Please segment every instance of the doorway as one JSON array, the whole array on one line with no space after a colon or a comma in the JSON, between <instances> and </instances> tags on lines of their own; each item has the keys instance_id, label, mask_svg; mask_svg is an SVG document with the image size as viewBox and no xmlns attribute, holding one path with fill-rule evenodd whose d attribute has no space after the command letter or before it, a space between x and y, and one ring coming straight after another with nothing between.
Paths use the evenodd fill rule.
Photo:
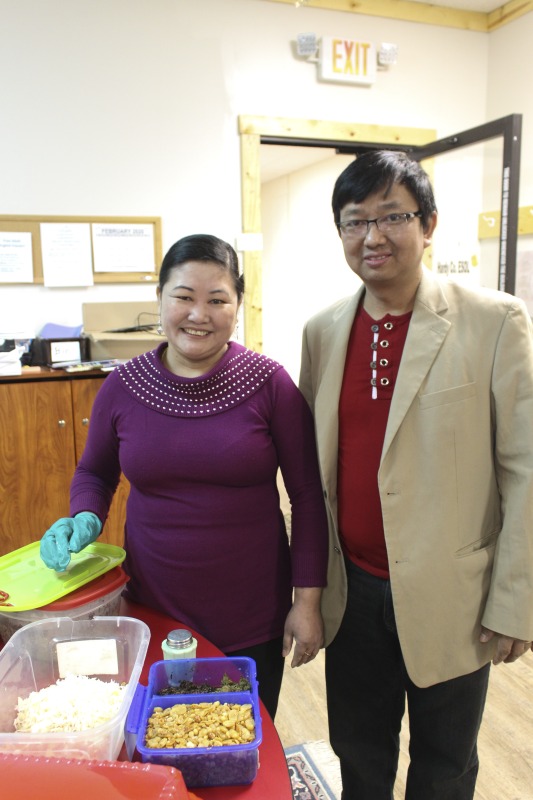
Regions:
<instances>
[{"instance_id":1,"label":"doorway","mask_svg":"<svg viewBox=\"0 0 533 800\"><path fill-rule=\"evenodd\" d=\"M243 233L262 233L261 188L261 144L321 148L334 148L334 152L351 157L382 146L407 151L412 157L425 162L424 167L433 181L434 157L452 153L459 149L473 146L479 150L485 142L499 141L501 145L501 210L499 241L497 288L511 293L515 292L515 282L518 218L518 199L522 117L518 113L502 118L439 140L435 140L435 131L430 129L395 128L388 126L362 125L321 121L255 117L239 117L239 130L241 137L242 215ZM243 266L247 287L244 312L245 320L245 342L247 346L262 352L263 346L263 275L261 250L246 250L243 256ZM458 196L470 195L471 187L460 173L458 183L454 187L454 205ZM474 208L481 210L481 196ZM477 161L483 162L482 153Z\"/></svg>"},{"instance_id":2,"label":"doorway","mask_svg":"<svg viewBox=\"0 0 533 800\"><path fill-rule=\"evenodd\" d=\"M436 130L426 129L358 124L328 121L248 116L239 116L239 130L241 142L242 233L262 233L261 202L261 164L260 149L262 140L276 138L281 143L315 147L328 145L333 147L363 142L406 148L412 145L427 145L435 140ZM263 291L262 250L244 250L243 255L243 268L246 285L244 301L245 346L263 353ZM432 178L432 164L429 160L424 166Z\"/></svg>"}]
</instances>

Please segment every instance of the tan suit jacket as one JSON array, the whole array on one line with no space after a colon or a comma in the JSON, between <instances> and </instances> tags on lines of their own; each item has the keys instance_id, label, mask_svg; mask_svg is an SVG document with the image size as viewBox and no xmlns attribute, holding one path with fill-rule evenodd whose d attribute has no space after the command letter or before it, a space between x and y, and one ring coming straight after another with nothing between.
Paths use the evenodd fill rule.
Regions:
<instances>
[{"instance_id":1,"label":"tan suit jacket","mask_svg":"<svg viewBox=\"0 0 533 800\"><path fill-rule=\"evenodd\" d=\"M531 321L523 302L507 294L486 290L473 291L439 279L425 268L416 299L390 409L378 477L397 628L407 671L416 685L423 687L474 671L492 658L493 644L479 644L480 624L503 635L529 640L533 639L533 353ZM328 585L322 598L327 643L331 642L338 629L346 604L346 577L337 528L338 405L347 346L354 317L363 289L354 296L340 301L312 318L304 329L300 386L314 413L321 470L330 526Z\"/></svg>"}]
</instances>

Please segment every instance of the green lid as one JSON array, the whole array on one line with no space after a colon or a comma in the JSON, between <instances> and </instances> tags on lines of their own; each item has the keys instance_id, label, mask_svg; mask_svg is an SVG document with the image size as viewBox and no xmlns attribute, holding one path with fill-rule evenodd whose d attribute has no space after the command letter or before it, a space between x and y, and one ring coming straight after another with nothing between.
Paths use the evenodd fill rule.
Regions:
<instances>
[{"instance_id":1,"label":"green lid","mask_svg":"<svg viewBox=\"0 0 533 800\"><path fill-rule=\"evenodd\" d=\"M36 609L68 594L122 563L126 554L123 548L113 545L98 542L90 544L79 553L72 553L70 564L64 572L57 572L47 567L40 557L40 540L0 557L0 590L8 595L7 599L0 599L0 612L13 612Z\"/></svg>"}]
</instances>

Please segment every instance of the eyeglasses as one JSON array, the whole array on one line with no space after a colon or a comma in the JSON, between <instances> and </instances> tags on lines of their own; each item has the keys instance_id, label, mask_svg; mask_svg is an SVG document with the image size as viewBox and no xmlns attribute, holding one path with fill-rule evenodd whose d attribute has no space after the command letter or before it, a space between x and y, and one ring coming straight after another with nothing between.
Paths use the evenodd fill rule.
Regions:
<instances>
[{"instance_id":1,"label":"eyeglasses","mask_svg":"<svg viewBox=\"0 0 533 800\"><path fill-rule=\"evenodd\" d=\"M416 217L421 218L422 212L404 212L402 213L393 213L373 219L359 219L349 220L339 223L338 227L346 237L350 237L365 238L369 230L371 224L375 223L379 231L386 234L396 232L408 223L412 219Z\"/></svg>"}]
</instances>

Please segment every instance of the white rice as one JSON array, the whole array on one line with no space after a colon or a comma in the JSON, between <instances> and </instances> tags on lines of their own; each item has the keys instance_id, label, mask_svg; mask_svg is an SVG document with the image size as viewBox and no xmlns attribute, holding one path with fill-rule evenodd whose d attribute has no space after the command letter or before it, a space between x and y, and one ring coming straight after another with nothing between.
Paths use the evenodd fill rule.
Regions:
<instances>
[{"instance_id":1,"label":"white rice","mask_svg":"<svg viewBox=\"0 0 533 800\"><path fill-rule=\"evenodd\" d=\"M53 684L39 691L33 692L26 698L19 697L17 707L18 713L14 723L15 731L36 733L57 732L78 732L93 728L109 720L117 713L122 701L125 688L114 681L105 682L98 679L85 676L69 675Z\"/></svg>"}]
</instances>

